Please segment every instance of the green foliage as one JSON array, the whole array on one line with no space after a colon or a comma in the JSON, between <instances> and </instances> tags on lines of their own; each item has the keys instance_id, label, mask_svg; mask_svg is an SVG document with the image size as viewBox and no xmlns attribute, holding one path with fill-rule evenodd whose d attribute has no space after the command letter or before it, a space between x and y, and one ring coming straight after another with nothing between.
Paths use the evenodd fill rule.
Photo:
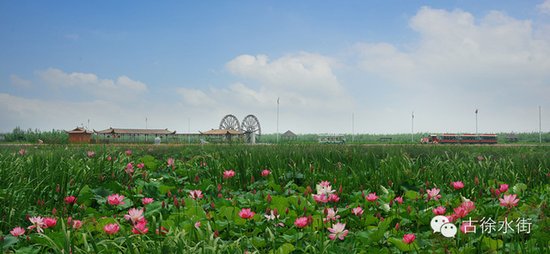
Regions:
<instances>
[{"instance_id":1,"label":"green foliage","mask_svg":"<svg viewBox=\"0 0 550 254\"><path fill-rule=\"evenodd\" d=\"M17 146L0 147L0 229L4 237L2 243L4 252L136 253L171 253L184 251L191 253L335 253L346 251L352 253L393 253L397 252L440 253L483 253L487 252L534 253L548 252L548 211L550 150L543 146L437 146L285 145L276 146L206 145L202 146L48 146L26 147L26 153L21 155ZM454 239L447 239L432 233L430 226L431 210L438 206L446 206L448 215L463 202L463 197L473 200L477 207L468 215L474 218L529 218L534 223L531 234L460 234ZM27 231L30 240L10 236L8 232L15 226L29 227L28 216L46 216L58 218L58 224L43 234ZM123 218L130 207L143 208L149 232L143 235L133 235L131 223ZM324 204L315 202L309 190L316 192L316 184L327 180L341 200ZM510 208L503 208L490 189L498 189L503 182L510 185L509 193L517 194L520 199L519 206ZM329 240L329 229L337 221L344 223L349 233L344 240ZM123 206L108 205L107 196L115 193L125 196ZM428 201L425 194L428 188L441 188L442 199ZM118 223L121 229L116 235L107 235L103 230L104 225ZM294 225L296 219L303 216L312 218L310 224L302 229ZM335 208L340 218L334 221L324 221L328 208ZM69 216L84 223L82 228L76 230L66 223ZM245 220L238 215L242 208L249 208L257 214ZM402 236L413 232L417 238L412 244L404 244ZM362 194L376 192L379 197L376 202L367 202ZM455 191L449 184L453 181L464 181L465 188ZM234 169L236 176L227 180L222 177L223 170ZM201 190L205 197L195 200L188 194L193 190ZM64 198L71 195L77 197L77 205L66 204ZM275 209L279 217L268 221L264 215ZM359 206L365 210L361 217L354 215L351 210ZM154 198L154 202L146 206L141 204L144 197ZM134 173L125 172L128 163L134 163ZM398 196L404 197L404 204L397 204L393 199ZM265 177L260 174L263 169L269 169L272 173ZM168 166L167 158L175 158L174 167ZM124 154L126 149L132 149L132 155ZM88 157L86 151L94 151L95 155ZM137 168L138 163L144 163L144 168Z\"/></svg>"},{"instance_id":2,"label":"green foliage","mask_svg":"<svg viewBox=\"0 0 550 254\"><path fill-rule=\"evenodd\" d=\"M29 143L36 143L41 139L44 143L51 144L66 144L68 141L68 135L65 131L61 130L41 131L37 129L33 130L31 129L23 130L19 127L17 127L10 133L3 134L4 140L6 142Z\"/></svg>"}]
</instances>

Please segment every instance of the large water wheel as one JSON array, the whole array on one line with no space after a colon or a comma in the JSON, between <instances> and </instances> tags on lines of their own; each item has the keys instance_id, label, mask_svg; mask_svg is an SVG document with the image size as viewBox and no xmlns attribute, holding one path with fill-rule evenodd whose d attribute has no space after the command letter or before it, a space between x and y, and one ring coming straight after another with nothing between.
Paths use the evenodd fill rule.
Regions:
<instances>
[{"instance_id":1,"label":"large water wheel","mask_svg":"<svg viewBox=\"0 0 550 254\"><path fill-rule=\"evenodd\" d=\"M234 115L230 114L229 114L225 116L224 116L221 121L220 124L219 129L232 130L240 131L240 125L238 120Z\"/></svg>"},{"instance_id":2,"label":"large water wheel","mask_svg":"<svg viewBox=\"0 0 550 254\"><path fill-rule=\"evenodd\" d=\"M246 141L248 143L255 143L255 141L259 140L261 135L261 127L259 121L256 116L252 115L247 115L243 120L241 124L241 131L243 131L245 135Z\"/></svg>"}]
</instances>

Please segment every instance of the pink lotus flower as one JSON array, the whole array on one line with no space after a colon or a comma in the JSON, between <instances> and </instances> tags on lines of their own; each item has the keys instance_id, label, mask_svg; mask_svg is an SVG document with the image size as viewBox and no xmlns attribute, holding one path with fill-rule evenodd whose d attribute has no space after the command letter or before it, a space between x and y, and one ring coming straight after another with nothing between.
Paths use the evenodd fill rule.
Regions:
<instances>
[{"instance_id":1,"label":"pink lotus flower","mask_svg":"<svg viewBox=\"0 0 550 254\"><path fill-rule=\"evenodd\" d=\"M168 158L167 161L167 166L170 167L174 167L175 165L175 159L173 158Z\"/></svg>"},{"instance_id":2,"label":"pink lotus flower","mask_svg":"<svg viewBox=\"0 0 550 254\"><path fill-rule=\"evenodd\" d=\"M403 242L407 244L412 244L416 238L417 237L413 234L405 234L403 237Z\"/></svg>"},{"instance_id":3,"label":"pink lotus flower","mask_svg":"<svg viewBox=\"0 0 550 254\"><path fill-rule=\"evenodd\" d=\"M452 182L451 185L455 190L459 190L463 188L464 188L464 183L460 181L455 181L457 182Z\"/></svg>"},{"instance_id":4,"label":"pink lotus flower","mask_svg":"<svg viewBox=\"0 0 550 254\"><path fill-rule=\"evenodd\" d=\"M127 156L131 156L132 154L132 150L129 150L129 149L125 151L125 153Z\"/></svg>"},{"instance_id":5,"label":"pink lotus flower","mask_svg":"<svg viewBox=\"0 0 550 254\"><path fill-rule=\"evenodd\" d=\"M108 160L106 161L111 161L112 159L111 155L110 157L109 155L106 159Z\"/></svg>"},{"instance_id":6,"label":"pink lotus flower","mask_svg":"<svg viewBox=\"0 0 550 254\"><path fill-rule=\"evenodd\" d=\"M235 171L231 170L227 170L223 172L223 178L225 179L229 179L235 176Z\"/></svg>"},{"instance_id":7,"label":"pink lotus flower","mask_svg":"<svg viewBox=\"0 0 550 254\"><path fill-rule=\"evenodd\" d=\"M148 229L146 225L147 223L147 221L143 218L136 223L132 229L132 233L135 234L146 234L148 231Z\"/></svg>"},{"instance_id":8,"label":"pink lotus flower","mask_svg":"<svg viewBox=\"0 0 550 254\"><path fill-rule=\"evenodd\" d=\"M256 213L252 212L250 208L244 208L239 212L239 216L244 219L248 219L252 218L255 214Z\"/></svg>"},{"instance_id":9,"label":"pink lotus flower","mask_svg":"<svg viewBox=\"0 0 550 254\"><path fill-rule=\"evenodd\" d=\"M144 212L143 209L139 209L139 210L135 208L131 208L130 210L129 208L128 214L124 215L124 217L126 220L130 220L133 224L135 224L139 221L143 219L144 219L143 212Z\"/></svg>"},{"instance_id":10,"label":"pink lotus flower","mask_svg":"<svg viewBox=\"0 0 550 254\"><path fill-rule=\"evenodd\" d=\"M73 220L72 223L72 227L73 229L77 229L81 228L83 224L81 220Z\"/></svg>"},{"instance_id":11,"label":"pink lotus flower","mask_svg":"<svg viewBox=\"0 0 550 254\"><path fill-rule=\"evenodd\" d=\"M20 227L16 227L14 228L10 231L10 234L15 237L17 237L25 234L25 229Z\"/></svg>"},{"instance_id":12,"label":"pink lotus flower","mask_svg":"<svg viewBox=\"0 0 550 254\"><path fill-rule=\"evenodd\" d=\"M460 207L454 208L454 216L458 218L465 218L463 217L467 216L468 212L463 206L458 206Z\"/></svg>"},{"instance_id":13,"label":"pink lotus flower","mask_svg":"<svg viewBox=\"0 0 550 254\"><path fill-rule=\"evenodd\" d=\"M130 175L134 172L134 167L132 163L131 162L127 164L125 170L126 173Z\"/></svg>"},{"instance_id":14,"label":"pink lotus flower","mask_svg":"<svg viewBox=\"0 0 550 254\"><path fill-rule=\"evenodd\" d=\"M66 202L64 203L71 205L71 204L75 204L77 199L75 196L68 196L66 197L65 197L64 201Z\"/></svg>"},{"instance_id":15,"label":"pink lotus flower","mask_svg":"<svg viewBox=\"0 0 550 254\"><path fill-rule=\"evenodd\" d=\"M437 201L440 197L441 199L441 195L439 194L440 190L441 189L433 188L430 190L431 189L427 190L428 197L428 201L429 200L433 199Z\"/></svg>"},{"instance_id":16,"label":"pink lotus flower","mask_svg":"<svg viewBox=\"0 0 550 254\"><path fill-rule=\"evenodd\" d=\"M47 217L43 219L44 224L45 224L44 228L48 228L56 226L57 222L57 218Z\"/></svg>"},{"instance_id":17,"label":"pink lotus flower","mask_svg":"<svg viewBox=\"0 0 550 254\"><path fill-rule=\"evenodd\" d=\"M191 198L197 200L195 199L199 199L203 198L203 195L201 190L191 190L189 194Z\"/></svg>"},{"instance_id":18,"label":"pink lotus flower","mask_svg":"<svg viewBox=\"0 0 550 254\"><path fill-rule=\"evenodd\" d=\"M336 210L333 208L328 208L326 211L326 218L323 219L323 220L325 223L330 221L334 221L340 218L340 216L335 214L337 213L337 208Z\"/></svg>"},{"instance_id":19,"label":"pink lotus flower","mask_svg":"<svg viewBox=\"0 0 550 254\"><path fill-rule=\"evenodd\" d=\"M333 194L329 194L329 196L328 201L331 202L337 202L341 199L337 196L339 195Z\"/></svg>"},{"instance_id":20,"label":"pink lotus flower","mask_svg":"<svg viewBox=\"0 0 550 254\"><path fill-rule=\"evenodd\" d=\"M403 197L401 196L399 196L395 198L394 201L398 203L398 204L402 204L403 202Z\"/></svg>"},{"instance_id":21,"label":"pink lotus flower","mask_svg":"<svg viewBox=\"0 0 550 254\"><path fill-rule=\"evenodd\" d=\"M91 158L95 156L95 152L93 151L87 151L87 155L90 159Z\"/></svg>"},{"instance_id":22,"label":"pink lotus flower","mask_svg":"<svg viewBox=\"0 0 550 254\"><path fill-rule=\"evenodd\" d=\"M461 205L468 213L474 210L475 209L475 205L474 202L470 201L466 201L461 204Z\"/></svg>"},{"instance_id":23,"label":"pink lotus flower","mask_svg":"<svg viewBox=\"0 0 550 254\"><path fill-rule=\"evenodd\" d=\"M369 193L366 198L367 201L372 202L376 201L378 199L378 195L377 197L376 193Z\"/></svg>"},{"instance_id":24,"label":"pink lotus flower","mask_svg":"<svg viewBox=\"0 0 550 254\"><path fill-rule=\"evenodd\" d=\"M153 200L155 199L146 197L141 199L142 203L144 206L153 202L155 201Z\"/></svg>"},{"instance_id":25,"label":"pink lotus flower","mask_svg":"<svg viewBox=\"0 0 550 254\"><path fill-rule=\"evenodd\" d=\"M314 201L316 201L318 203L327 203L329 201L328 196L329 195L323 194L314 194L312 195L314 199Z\"/></svg>"},{"instance_id":26,"label":"pink lotus flower","mask_svg":"<svg viewBox=\"0 0 550 254\"><path fill-rule=\"evenodd\" d=\"M515 194L511 195L504 195L503 198L500 198L500 206L511 208L517 206L519 199L515 198L518 196Z\"/></svg>"},{"instance_id":27,"label":"pink lotus flower","mask_svg":"<svg viewBox=\"0 0 550 254\"><path fill-rule=\"evenodd\" d=\"M457 220L458 218L456 214L454 214L450 215L446 216L446 217L451 223Z\"/></svg>"},{"instance_id":28,"label":"pink lotus flower","mask_svg":"<svg viewBox=\"0 0 550 254\"><path fill-rule=\"evenodd\" d=\"M338 223L332 225L332 228L328 228L328 230L332 233L328 235L331 240L335 240L337 238L341 240L344 240L345 236L349 235L348 234L348 230L345 230L345 228L346 224Z\"/></svg>"},{"instance_id":29,"label":"pink lotus flower","mask_svg":"<svg viewBox=\"0 0 550 254\"><path fill-rule=\"evenodd\" d=\"M119 205L123 205L126 203L122 201L125 197L121 195L117 194L112 194L114 195L109 195L107 199L108 199L108 203L111 205L117 206Z\"/></svg>"},{"instance_id":30,"label":"pink lotus flower","mask_svg":"<svg viewBox=\"0 0 550 254\"><path fill-rule=\"evenodd\" d=\"M113 224L108 224L103 227L104 232L108 234L108 235L112 235L117 233L120 229L119 225L115 223L111 223Z\"/></svg>"},{"instance_id":31,"label":"pink lotus flower","mask_svg":"<svg viewBox=\"0 0 550 254\"><path fill-rule=\"evenodd\" d=\"M501 184L499 188L500 193L504 193L508 191L509 187L509 185L507 184Z\"/></svg>"},{"instance_id":32,"label":"pink lotus flower","mask_svg":"<svg viewBox=\"0 0 550 254\"><path fill-rule=\"evenodd\" d=\"M319 184L319 186L324 187L329 187L331 186L329 181L321 181Z\"/></svg>"},{"instance_id":33,"label":"pink lotus flower","mask_svg":"<svg viewBox=\"0 0 550 254\"><path fill-rule=\"evenodd\" d=\"M145 164L143 163L138 163L137 166L139 169L143 169L145 166Z\"/></svg>"},{"instance_id":34,"label":"pink lotus flower","mask_svg":"<svg viewBox=\"0 0 550 254\"><path fill-rule=\"evenodd\" d=\"M45 223L43 218L39 216L35 217L30 217L29 220L33 225L30 226L26 229L33 230L35 227L38 233L43 233L43 228L47 227Z\"/></svg>"},{"instance_id":35,"label":"pink lotus flower","mask_svg":"<svg viewBox=\"0 0 550 254\"><path fill-rule=\"evenodd\" d=\"M439 207L432 209L432 211L434 214L435 215L444 215L446 211L446 208L442 206L439 206Z\"/></svg>"},{"instance_id":36,"label":"pink lotus flower","mask_svg":"<svg viewBox=\"0 0 550 254\"><path fill-rule=\"evenodd\" d=\"M197 221L194 225L195 228L198 229L201 227L201 222L199 221Z\"/></svg>"},{"instance_id":37,"label":"pink lotus flower","mask_svg":"<svg viewBox=\"0 0 550 254\"><path fill-rule=\"evenodd\" d=\"M356 215L357 216L361 216L363 214L364 210L359 206L357 207L352 209L352 214Z\"/></svg>"},{"instance_id":38,"label":"pink lotus flower","mask_svg":"<svg viewBox=\"0 0 550 254\"><path fill-rule=\"evenodd\" d=\"M261 175L262 177L266 177L270 175L271 173L271 171L267 169L264 169L261 173Z\"/></svg>"},{"instance_id":39,"label":"pink lotus flower","mask_svg":"<svg viewBox=\"0 0 550 254\"><path fill-rule=\"evenodd\" d=\"M306 217L300 217L295 220L294 225L299 228L303 228L307 226L308 224L308 218Z\"/></svg>"}]
</instances>

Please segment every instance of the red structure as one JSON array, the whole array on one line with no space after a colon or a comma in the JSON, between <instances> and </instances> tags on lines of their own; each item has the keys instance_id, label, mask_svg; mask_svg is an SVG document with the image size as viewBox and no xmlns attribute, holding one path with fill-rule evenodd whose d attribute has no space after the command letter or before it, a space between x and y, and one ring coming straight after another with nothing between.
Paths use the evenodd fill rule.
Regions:
<instances>
[{"instance_id":1,"label":"red structure","mask_svg":"<svg viewBox=\"0 0 550 254\"><path fill-rule=\"evenodd\" d=\"M472 134L450 134L446 133L441 135L431 135L427 137L424 137L421 139L421 143L426 144L439 144L437 143L444 144L497 144L497 134L478 134L480 135Z\"/></svg>"},{"instance_id":2,"label":"red structure","mask_svg":"<svg viewBox=\"0 0 550 254\"><path fill-rule=\"evenodd\" d=\"M81 127L77 127L77 128L67 132L69 136L69 143L90 143L92 134L92 132L85 129Z\"/></svg>"}]
</instances>

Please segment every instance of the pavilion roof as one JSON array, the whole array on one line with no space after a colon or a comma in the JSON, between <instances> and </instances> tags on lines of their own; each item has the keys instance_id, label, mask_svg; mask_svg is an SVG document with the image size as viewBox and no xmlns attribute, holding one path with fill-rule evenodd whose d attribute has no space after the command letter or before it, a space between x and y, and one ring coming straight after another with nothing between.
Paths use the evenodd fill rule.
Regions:
<instances>
[{"instance_id":1,"label":"pavilion roof","mask_svg":"<svg viewBox=\"0 0 550 254\"><path fill-rule=\"evenodd\" d=\"M167 129L132 129L114 128L110 128L105 130L97 131L93 131L97 134L130 134L151 135L167 135L174 134L177 132L175 131L171 131Z\"/></svg>"},{"instance_id":2,"label":"pavilion roof","mask_svg":"<svg viewBox=\"0 0 550 254\"><path fill-rule=\"evenodd\" d=\"M286 131L286 132L282 134L282 136L289 137L296 137L297 135L291 131L289 130Z\"/></svg>"},{"instance_id":3,"label":"pavilion roof","mask_svg":"<svg viewBox=\"0 0 550 254\"><path fill-rule=\"evenodd\" d=\"M72 134L90 134L94 133L90 131L85 129L86 128L78 127L70 131L66 131L67 133Z\"/></svg>"},{"instance_id":4,"label":"pavilion roof","mask_svg":"<svg viewBox=\"0 0 550 254\"><path fill-rule=\"evenodd\" d=\"M203 132L199 132L203 135L239 135L243 134L243 132L235 130L229 129L214 129L207 131Z\"/></svg>"}]
</instances>

